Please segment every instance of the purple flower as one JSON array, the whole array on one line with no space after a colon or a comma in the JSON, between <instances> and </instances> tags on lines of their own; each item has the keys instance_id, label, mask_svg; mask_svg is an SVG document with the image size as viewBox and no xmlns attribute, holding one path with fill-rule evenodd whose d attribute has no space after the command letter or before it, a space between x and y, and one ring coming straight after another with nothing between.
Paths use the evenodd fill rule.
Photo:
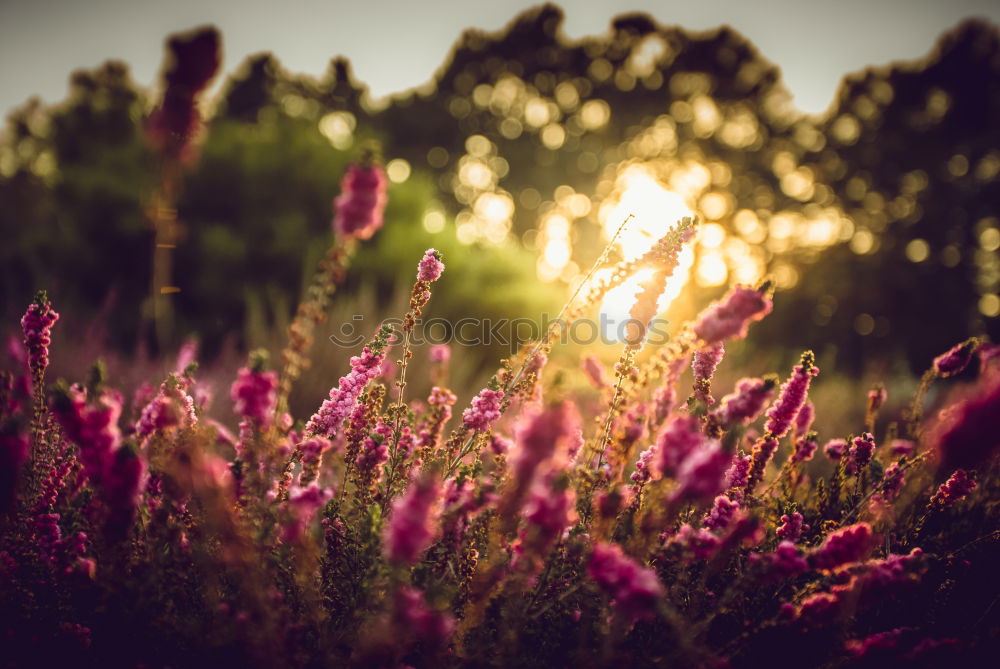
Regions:
<instances>
[{"instance_id":1,"label":"purple flower","mask_svg":"<svg viewBox=\"0 0 1000 669\"><path fill-rule=\"evenodd\" d=\"M418 269L417 280L423 282L433 282L438 280L442 274L445 266L441 259L441 254L436 250L430 247L426 252L418 264Z\"/></svg>"},{"instance_id":2,"label":"purple flower","mask_svg":"<svg viewBox=\"0 0 1000 669\"><path fill-rule=\"evenodd\" d=\"M330 391L328 399L324 401L319 410L310 419L305 428L306 433L332 438L339 430L343 422L351 413L355 407L359 396L369 382L379 376L386 354L391 327L383 324L374 338L363 350L361 354L350 359L351 371L340 379L337 386Z\"/></svg>"},{"instance_id":3,"label":"purple flower","mask_svg":"<svg viewBox=\"0 0 1000 669\"><path fill-rule=\"evenodd\" d=\"M916 444L912 441L904 439L896 439L889 443L889 450L892 455L909 457L913 455L916 449Z\"/></svg>"},{"instance_id":4,"label":"purple flower","mask_svg":"<svg viewBox=\"0 0 1000 669\"><path fill-rule=\"evenodd\" d=\"M713 343L727 339L741 339L745 337L750 323L760 320L772 310L773 302L764 290L757 290L747 286L739 285L734 287L720 300L715 302L703 311L694 327L695 334L707 344Z\"/></svg>"},{"instance_id":5,"label":"purple flower","mask_svg":"<svg viewBox=\"0 0 1000 669\"><path fill-rule=\"evenodd\" d=\"M166 88L162 102L147 119L147 134L156 149L177 160L189 163L195 156L191 142L197 132L200 119L197 104L198 97L218 71L221 60L221 38L217 30L210 28L184 35L178 35L170 38L171 66L165 74Z\"/></svg>"},{"instance_id":6,"label":"purple flower","mask_svg":"<svg viewBox=\"0 0 1000 669\"><path fill-rule=\"evenodd\" d=\"M450 361L451 355L451 349L449 345L445 344L439 344L435 345L432 345L429 352L429 358L431 362L441 364L446 364Z\"/></svg>"},{"instance_id":7,"label":"purple flower","mask_svg":"<svg viewBox=\"0 0 1000 669\"><path fill-rule=\"evenodd\" d=\"M237 378L233 383L230 390L230 396L234 404L234 411L237 415L250 420L257 424L260 428L265 429L271 425L277 400L277 392L278 378L276 372L244 367L238 371Z\"/></svg>"},{"instance_id":8,"label":"purple flower","mask_svg":"<svg viewBox=\"0 0 1000 669\"><path fill-rule=\"evenodd\" d=\"M941 485L930 500L930 504L942 507L948 507L965 498L975 489L977 485L975 481L971 479L965 470L959 469L954 472L945 483Z\"/></svg>"},{"instance_id":9,"label":"purple flower","mask_svg":"<svg viewBox=\"0 0 1000 669\"><path fill-rule=\"evenodd\" d=\"M885 470L881 484L882 489L886 499L890 501L895 499L905 482L905 472L897 462L892 462Z\"/></svg>"},{"instance_id":10,"label":"purple flower","mask_svg":"<svg viewBox=\"0 0 1000 669\"><path fill-rule=\"evenodd\" d=\"M937 424L930 433L929 442L935 446L940 457L940 467L946 471L960 468L971 469L986 460L1000 448L1000 371L983 376L966 398L958 401L942 411Z\"/></svg>"},{"instance_id":11,"label":"purple flower","mask_svg":"<svg viewBox=\"0 0 1000 669\"><path fill-rule=\"evenodd\" d=\"M779 439L787 433L793 421L806 401L806 397L812 378L819 373L812 350L802 354L800 364L795 366L789 380L781 386L779 396L775 403L766 413L768 420L765 426L765 431L772 436Z\"/></svg>"},{"instance_id":12,"label":"purple flower","mask_svg":"<svg viewBox=\"0 0 1000 669\"><path fill-rule=\"evenodd\" d=\"M933 366L935 373L942 378L946 378L957 374L964 370L971 361L974 353L979 344L978 338L971 338L961 343L956 345L943 354L940 355L934 359Z\"/></svg>"},{"instance_id":13,"label":"purple flower","mask_svg":"<svg viewBox=\"0 0 1000 669\"><path fill-rule=\"evenodd\" d=\"M653 570L642 566L624 554L618 545L596 542L587 569L590 576L602 590L613 598L616 612L630 622L640 619L651 617L655 612L657 602L666 592Z\"/></svg>"},{"instance_id":14,"label":"purple flower","mask_svg":"<svg viewBox=\"0 0 1000 669\"><path fill-rule=\"evenodd\" d=\"M542 463L549 461L562 451L564 454L579 427L580 419L575 406L567 401L544 409L528 408L515 429L516 447L508 456L511 471L519 486L526 488L531 482Z\"/></svg>"},{"instance_id":15,"label":"purple flower","mask_svg":"<svg viewBox=\"0 0 1000 669\"><path fill-rule=\"evenodd\" d=\"M777 528L776 533L780 539L793 543L799 540L803 532L809 530L810 526L803 523L803 517L801 513L797 512L790 514L785 514L781 516L782 525Z\"/></svg>"},{"instance_id":16,"label":"purple flower","mask_svg":"<svg viewBox=\"0 0 1000 669\"><path fill-rule=\"evenodd\" d=\"M282 518L282 540L287 543L294 543L299 541L305 534L310 524L319 510L333 495L333 491L328 488L322 488L315 482L305 487L293 486L289 491L287 500L284 506L284 514Z\"/></svg>"},{"instance_id":17,"label":"purple flower","mask_svg":"<svg viewBox=\"0 0 1000 669\"><path fill-rule=\"evenodd\" d=\"M610 383L606 374L604 367L596 356L592 355L583 356L581 366L585 374L593 386L599 390L608 387Z\"/></svg>"},{"instance_id":18,"label":"purple flower","mask_svg":"<svg viewBox=\"0 0 1000 669\"><path fill-rule=\"evenodd\" d=\"M39 291L21 319L21 324L33 381L36 385L40 383L49 362L48 352L51 341L51 329L59 318L59 314L53 310L45 292Z\"/></svg>"},{"instance_id":19,"label":"purple flower","mask_svg":"<svg viewBox=\"0 0 1000 669\"><path fill-rule=\"evenodd\" d=\"M691 501L693 502L711 498L722 490L724 475L731 462L731 456L723 450L718 441L710 440L689 455L679 467L676 475L677 485L671 493L671 502Z\"/></svg>"},{"instance_id":20,"label":"purple flower","mask_svg":"<svg viewBox=\"0 0 1000 669\"><path fill-rule=\"evenodd\" d=\"M838 461L844 457L848 449L848 444L846 440L838 438L829 440L823 447L824 452L830 460Z\"/></svg>"},{"instance_id":21,"label":"purple flower","mask_svg":"<svg viewBox=\"0 0 1000 669\"><path fill-rule=\"evenodd\" d=\"M441 484L435 474L427 472L418 475L414 478L403 495L396 499L392 505L392 513L383 535L384 551L387 558L393 562L403 564L414 564L431 544L435 533L435 524L440 511L439 502L442 492Z\"/></svg>"},{"instance_id":22,"label":"purple flower","mask_svg":"<svg viewBox=\"0 0 1000 669\"><path fill-rule=\"evenodd\" d=\"M382 167L374 163L368 166L350 165L341 183L341 194L334 199L335 216L333 223L334 230L340 237L367 240L383 225L383 217L387 199L387 180Z\"/></svg>"},{"instance_id":23,"label":"purple flower","mask_svg":"<svg viewBox=\"0 0 1000 669\"><path fill-rule=\"evenodd\" d=\"M812 402L808 401L803 404L796 417L794 427L793 435L796 437L801 437L807 434L813 423L815 416L815 408Z\"/></svg>"},{"instance_id":24,"label":"purple flower","mask_svg":"<svg viewBox=\"0 0 1000 669\"><path fill-rule=\"evenodd\" d=\"M485 388L471 401L471 406L463 412L463 423L469 429L475 432L486 431L492 423L501 416L500 405L504 395L503 391Z\"/></svg>"},{"instance_id":25,"label":"purple flower","mask_svg":"<svg viewBox=\"0 0 1000 669\"><path fill-rule=\"evenodd\" d=\"M697 560L706 560L710 558L718 551L722 542L715 534L705 529L695 529L689 524L685 523L678 528L677 532L668 539L667 545L676 547L688 554L690 558Z\"/></svg>"},{"instance_id":26,"label":"purple flower","mask_svg":"<svg viewBox=\"0 0 1000 669\"><path fill-rule=\"evenodd\" d=\"M740 508L739 502L735 501L724 495L720 495L715 498L712 509L703 519L703 524L705 528L712 530L721 530L726 528L733 519L735 514Z\"/></svg>"},{"instance_id":27,"label":"purple flower","mask_svg":"<svg viewBox=\"0 0 1000 669\"><path fill-rule=\"evenodd\" d=\"M758 417L775 392L776 380L773 376L762 378L744 378L737 381L734 392L723 397L718 407L711 414L712 418L722 425L748 424Z\"/></svg>"},{"instance_id":28,"label":"purple flower","mask_svg":"<svg viewBox=\"0 0 1000 669\"><path fill-rule=\"evenodd\" d=\"M751 462L751 456L735 456L725 475L725 485L727 490L739 491L737 496L741 496L742 490L747 486Z\"/></svg>"},{"instance_id":29,"label":"purple flower","mask_svg":"<svg viewBox=\"0 0 1000 669\"><path fill-rule=\"evenodd\" d=\"M701 431L700 421L695 417L687 415L681 415L670 419L661 431L657 441L658 458L657 466L662 475L669 475L675 472L689 455L705 442L707 438Z\"/></svg>"},{"instance_id":30,"label":"purple flower","mask_svg":"<svg viewBox=\"0 0 1000 669\"><path fill-rule=\"evenodd\" d=\"M874 539L871 527L868 523L859 523L831 532L820 546L812 551L809 557L811 565L819 569L831 570L837 567L863 559L874 545Z\"/></svg>"},{"instance_id":31,"label":"purple flower","mask_svg":"<svg viewBox=\"0 0 1000 669\"><path fill-rule=\"evenodd\" d=\"M434 648L443 645L454 632L456 624L454 618L448 613L435 610L428 606L421 591L411 586L402 586L396 593L394 604L393 618L400 633L412 633L421 644Z\"/></svg>"},{"instance_id":32,"label":"purple flower","mask_svg":"<svg viewBox=\"0 0 1000 669\"><path fill-rule=\"evenodd\" d=\"M804 436L800 437L795 441L793 453L790 460L791 463L796 463L809 461L813 458L818 446L817 435L815 432L810 432Z\"/></svg>"},{"instance_id":33,"label":"purple flower","mask_svg":"<svg viewBox=\"0 0 1000 669\"><path fill-rule=\"evenodd\" d=\"M785 540L779 543L774 552L770 553L750 553L750 561L764 565L766 572L765 579L775 581L794 577L809 570L808 563L793 542Z\"/></svg>"},{"instance_id":34,"label":"purple flower","mask_svg":"<svg viewBox=\"0 0 1000 669\"><path fill-rule=\"evenodd\" d=\"M847 469L849 473L855 474L861 472L870 462L875 450L874 436L870 433L866 432L852 440L850 447L847 453L848 459Z\"/></svg>"},{"instance_id":35,"label":"purple flower","mask_svg":"<svg viewBox=\"0 0 1000 669\"><path fill-rule=\"evenodd\" d=\"M695 352L692 358L692 369L694 377L694 383L695 397L707 404L711 404L715 400L709 395L711 379L725 352L723 341L719 341L702 348Z\"/></svg>"}]
</instances>

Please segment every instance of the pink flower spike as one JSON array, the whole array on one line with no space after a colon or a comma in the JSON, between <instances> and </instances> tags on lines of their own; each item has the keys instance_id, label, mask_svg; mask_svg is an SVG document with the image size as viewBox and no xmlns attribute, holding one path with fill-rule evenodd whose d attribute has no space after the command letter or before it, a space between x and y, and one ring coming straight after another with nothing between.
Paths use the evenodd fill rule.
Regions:
<instances>
[{"instance_id":1,"label":"pink flower spike","mask_svg":"<svg viewBox=\"0 0 1000 669\"><path fill-rule=\"evenodd\" d=\"M651 617L655 612L657 602L666 592L653 570L642 566L624 554L618 545L598 542L594 547L588 566L588 573L601 589L613 598L616 612L630 622Z\"/></svg>"},{"instance_id":2,"label":"pink flower spike","mask_svg":"<svg viewBox=\"0 0 1000 669\"><path fill-rule=\"evenodd\" d=\"M442 495L441 484L436 474L427 472L418 474L409 485L405 493L394 501L392 507L392 514L384 531L383 539L385 555L390 561L401 564L415 564L430 545L434 537L437 518L440 512L439 501Z\"/></svg>"},{"instance_id":3,"label":"pink flower spike","mask_svg":"<svg viewBox=\"0 0 1000 669\"><path fill-rule=\"evenodd\" d=\"M351 165L341 181L341 194L334 199L335 216L333 222L334 231L341 237L368 240L383 224L383 216L387 201L387 181L383 168L375 163L368 166Z\"/></svg>"},{"instance_id":4,"label":"pink flower spike","mask_svg":"<svg viewBox=\"0 0 1000 669\"><path fill-rule=\"evenodd\" d=\"M861 560L865 557L874 545L875 540L871 527L868 523L859 523L831 532L820 546L812 551L809 557L811 563L815 568L830 570L843 565Z\"/></svg>"},{"instance_id":5,"label":"pink flower spike","mask_svg":"<svg viewBox=\"0 0 1000 669\"><path fill-rule=\"evenodd\" d=\"M39 291L21 319L21 324L33 381L37 384L41 379L49 363L48 350L51 343L51 329L59 318L59 314L53 310L45 291Z\"/></svg>"},{"instance_id":6,"label":"pink flower spike","mask_svg":"<svg viewBox=\"0 0 1000 669\"><path fill-rule=\"evenodd\" d=\"M500 403L504 396L503 391L486 388L481 391L477 397L472 400L471 406L463 412L463 424L472 431L479 432L487 430L492 423L500 417Z\"/></svg>"},{"instance_id":7,"label":"pink flower spike","mask_svg":"<svg viewBox=\"0 0 1000 669\"><path fill-rule=\"evenodd\" d=\"M713 343L727 339L741 339L745 337L750 323L761 319L772 311L773 305L771 298L766 293L766 289L758 290L742 285L734 286L721 300L715 302L703 311L694 327L695 334L707 344Z\"/></svg>"},{"instance_id":8,"label":"pink flower spike","mask_svg":"<svg viewBox=\"0 0 1000 669\"><path fill-rule=\"evenodd\" d=\"M417 277L418 281L427 282L434 282L438 280L442 274L445 266L441 259L440 253L436 250L432 248L427 250L418 264L418 272Z\"/></svg>"},{"instance_id":9,"label":"pink flower spike","mask_svg":"<svg viewBox=\"0 0 1000 669\"><path fill-rule=\"evenodd\" d=\"M450 361L451 355L451 349L449 345L445 344L432 345L429 352L429 358L431 362L439 364L446 364Z\"/></svg>"},{"instance_id":10,"label":"pink flower spike","mask_svg":"<svg viewBox=\"0 0 1000 669\"><path fill-rule=\"evenodd\" d=\"M766 413L768 420L764 429L772 436L779 439L787 433L793 421L805 403L807 394L811 381L819 372L815 364L815 357L812 351L807 351L801 355L800 364L795 366L789 380L781 386L779 397L771 408Z\"/></svg>"},{"instance_id":11,"label":"pink flower spike","mask_svg":"<svg viewBox=\"0 0 1000 669\"><path fill-rule=\"evenodd\" d=\"M969 477L966 471L959 469L954 472L945 483L940 486L930 501L930 504L945 508L949 507L968 496L977 486L976 482Z\"/></svg>"},{"instance_id":12,"label":"pink flower spike","mask_svg":"<svg viewBox=\"0 0 1000 669\"><path fill-rule=\"evenodd\" d=\"M953 347L943 354L940 355L934 359L933 366L935 373L942 378L953 376L963 371L971 361L974 353L979 345L979 340L973 337Z\"/></svg>"},{"instance_id":13,"label":"pink flower spike","mask_svg":"<svg viewBox=\"0 0 1000 669\"><path fill-rule=\"evenodd\" d=\"M737 381L734 392L723 397L719 405L709 414L713 419L723 425L748 424L757 418L764 409L768 401L772 398L776 391L777 381L774 376L762 378L744 378Z\"/></svg>"}]
</instances>

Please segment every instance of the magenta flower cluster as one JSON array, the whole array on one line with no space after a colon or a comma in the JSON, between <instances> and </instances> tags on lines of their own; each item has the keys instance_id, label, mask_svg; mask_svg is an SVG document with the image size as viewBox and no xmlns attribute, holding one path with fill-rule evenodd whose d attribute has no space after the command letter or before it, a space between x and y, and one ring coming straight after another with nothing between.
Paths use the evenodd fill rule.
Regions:
<instances>
[{"instance_id":1,"label":"magenta flower cluster","mask_svg":"<svg viewBox=\"0 0 1000 669\"><path fill-rule=\"evenodd\" d=\"M383 216L387 201L387 179L381 166L373 163L367 166L357 165L350 165L341 183L341 193L334 200L335 216L333 222L334 231L341 237L368 240L383 224Z\"/></svg>"}]
</instances>

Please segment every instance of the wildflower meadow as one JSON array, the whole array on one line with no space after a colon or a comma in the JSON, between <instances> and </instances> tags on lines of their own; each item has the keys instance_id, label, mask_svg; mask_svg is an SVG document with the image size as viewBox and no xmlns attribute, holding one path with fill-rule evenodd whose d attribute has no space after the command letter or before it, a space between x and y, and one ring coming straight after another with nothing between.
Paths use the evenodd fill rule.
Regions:
<instances>
[{"instance_id":1,"label":"wildflower meadow","mask_svg":"<svg viewBox=\"0 0 1000 669\"><path fill-rule=\"evenodd\" d=\"M353 267L382 236L407 236L405 220L390 228L394 198L377 142L354 148L327 213L329 246L302 269L306 287L276 346L239 350L239 367L223 379L193 344L167 345L179 273L173 254L182 237L177 211L185 176L197 164L204 128L197 103L219 64L216 32L176 39L162 99L147 116L143 132L159 166L148 213L154 242L146 310L158 375L133 383L94 353L79 378L56 378L49 359L76 345L59 314L67 309L43 284L10 329L0 382L0 664L5 666L184 667L898 667L986 666L1000 649L1000 346L972 331L923 361L924 373L901 398L890 367L882 379L817 399L826 379L839 377L818 350L796 349L793 363L758 373L754 333L783 310L779 281L765 273L752 282L731 281L682 320L663 321L664 298L706 229L705 217L661 215L647 249L628 259L615 245L637 223L627 210L561 297L557 315L508 355L491 358L484 383L452 383L464 358L482 359L484 348L451 340L417 346L421 327L475 259L474 247L437 246L412 252L389 270L407 286L397 313L357 319L364 340L322 377L323 394L300 389L313 364L329 370L336 310ZM610 294L623 312L621 336L610 346L573 342L574 325L597 319ZM481 282L476 291L501 291L501 282ZM935 320L935 306L927 302L920 318Z\"/></svg>"}]
</instances>

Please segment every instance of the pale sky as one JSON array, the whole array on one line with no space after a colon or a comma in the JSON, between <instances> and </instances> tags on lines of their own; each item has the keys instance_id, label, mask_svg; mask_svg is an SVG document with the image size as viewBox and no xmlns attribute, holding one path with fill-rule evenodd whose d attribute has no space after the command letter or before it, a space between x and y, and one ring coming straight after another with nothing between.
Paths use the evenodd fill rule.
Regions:
<instances>
[{"instance_id":1,"label":"pale sky","mask_svg":"<svg viewBox=\"0 0 1000 669\"><path fill-rule=\"evenodd\" d=\"M165 36L209 22L221 28L224 42L224 71L230 73L250 54L271 50L289 71L320 76L334 55L349 57L359 80L368 84L376 97L400 91L426 82L443 62L455 40L465 27L499 30L523 9L540 4L525 1L415 0L117 0L0 0L0 115L36 95L55 103L65 96L70 73L77 68L94 68L109 58L127 61L138 84L155 84L162 58ZM571 38L605 34L613 16L632 11L648 11L659 23L703 31L727 23L749 38L765 57L778 65L799 109L821 113L831 103L842 75L873 65L926 56L940 34L968 16L980 16L1000 25L1000 0L632 0L628 2L566 0L560 3L565 12L564 33Z\"/></svg>"}]
</instances>

